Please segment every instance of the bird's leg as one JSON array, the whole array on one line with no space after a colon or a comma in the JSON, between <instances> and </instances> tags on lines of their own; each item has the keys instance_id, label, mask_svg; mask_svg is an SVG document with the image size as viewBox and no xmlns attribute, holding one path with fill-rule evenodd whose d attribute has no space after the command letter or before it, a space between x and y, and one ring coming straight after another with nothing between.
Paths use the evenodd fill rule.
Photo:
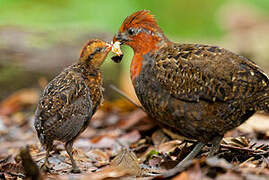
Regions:
<instances>
[{"instance_id":1,"label":"bird's leg","mask_svg":"<svg viewBox=\"0 0 269 180\"><path fill-rule=\"evenodd\" d=\"M79 173L81 172L79 168L78 168L74 159L73 158L72 151L73 141L68 141L67 143L66 141L65 147L66 151L68 154L70 158L72 165L72 170L71 172L75 173Z\"/></svg>"},{"instance_id":2,"label":"bird's leg","mask_svg":"<svg viewBox=\"0 0 269 180\"><path fill-rule=\"evenodd\" d=\"M52 148L53 147L51 143L49 143L46 147L46 155L44 163L41 165L41 169L47 172L48 172L50 168L49 165L49 161L48 160L50 152Z\"/></svg>"},{"instance_id":3,"label":"bird's leg","mask_svg":"<svg viewBox=\"0 0 269 180\"><path fill-rule=\"evenodd\" d=\"M163 179L164 178L167 178L172 176L182 171L189 165L190 165L190 161L198 154L205 145L205 143L199 142L189 154L180 162L176 165L177 166L173 168L162 174Z\"/></svg>"},{"instance_id":4,"label":"bird's leg","mask_svg":"<svg viewBox=\"0 0 269 180\"><path fill-rule=\"evenodd\" d=\"M181 162L176 165L176 168L183 167L184 167L185 163L193 159L202 149L205 145L204 143L200 142L194 147L194 148Z\"/></svg>"},{"instance_id":5,"label":"bird's leg","mask_svg":"<svg viewBox=\"0 0 269 180\"><path fill-rule=\"evenodd\" d=\"M212 157L219 149L221 140L222 140L223 136L218 136L214 138L212 142L212 146L209 153L208 157Z\"/></svg>"}]
</instances>

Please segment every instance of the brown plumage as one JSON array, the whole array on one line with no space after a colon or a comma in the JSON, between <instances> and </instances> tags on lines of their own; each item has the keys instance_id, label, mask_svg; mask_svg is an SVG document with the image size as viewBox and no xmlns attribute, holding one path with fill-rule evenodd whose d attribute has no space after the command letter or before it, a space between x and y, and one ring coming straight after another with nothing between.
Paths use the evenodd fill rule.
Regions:
<instances>
[{"instance_id":1,"label":"brown plumage","mask_svg":"<svg viewBox=\"0 0 269 180\"><path fill-rule=\"evenodd\" d=\"M214 143L210 155L216 151L223 136L226 132L240 125L257 111L263 110L269 113L269 80L267 75L253 62L241 56L219 47L213 46L194 44L182 44L169 41L165 36L153 17L148 11L144 10L133 13L125 19L119 31L114 38L114 42L119 41L123 44L129 45L134 51L134 56L131 63L131 77L137 96L151 118L155 120L162 126L172 132L190 139L195 139L199 142L194 149L178 166L180 166L186 161L195 157L207 142Z\"/></svg>"},{"instance_id":2,"label":"brown plumage","mask_svg":"<svg viewBox=\"0 0 269 180\"><path fill-rule=\"evenodd\" d=\"M95 112L98 106L102 101L103 97L102 78L102 73L99 68L105 59L108 53L111 49L109 45L105 42L100 40L89 40L83 48L78 62L68 67L50 82L46 87L41 97L35 113L35 126L40 142L46 148L47 152L46 158L44 163L44 167L47 167L48 156L53 144L54 139L65 143L65 148L70 157L72 164L72 172L80 172L72 156L72 145L76 137L86 129L92 116Z\"/></svg>"}]
</instances>

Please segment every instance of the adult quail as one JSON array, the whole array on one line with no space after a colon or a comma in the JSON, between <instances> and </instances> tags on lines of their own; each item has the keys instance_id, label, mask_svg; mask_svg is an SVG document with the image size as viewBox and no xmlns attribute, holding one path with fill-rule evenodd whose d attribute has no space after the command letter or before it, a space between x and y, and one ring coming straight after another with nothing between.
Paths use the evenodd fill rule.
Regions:
<instances>
[{"instance_id":1,"label":"adult quail","mask_svg":"<svg viewBox=\"0 0 269 180\"><path fill-rule=\"evenodd\" d=\"M118 32L114 37L113 41L130 46L134 50L134 54L131 64L131 78L136 94L148 115L166 129L172 132L189 139L193 139L198 141L197 145L187 157L176 166L180 167L185 162L194 158L207 143L213 143L210 153L211 156L217 150L221 140L226 132L238 126L244 122L257 111L264 111L269 113L269 80L267 76L260 67L250 60L220 47L198 44L185 44L170 42L158 25L154 17L147 10L142 10L134 13L127 17L122 24Z\"/></svg>"}]
</instances>

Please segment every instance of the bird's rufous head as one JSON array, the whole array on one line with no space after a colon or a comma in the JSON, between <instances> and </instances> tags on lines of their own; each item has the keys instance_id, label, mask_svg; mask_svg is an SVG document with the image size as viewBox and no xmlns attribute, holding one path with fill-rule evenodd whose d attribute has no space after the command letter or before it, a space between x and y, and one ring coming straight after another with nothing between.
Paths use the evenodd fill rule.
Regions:
<instances>
[{"instance_id":1,"label":"bird's rufous head","mask_svg":"<svg viewBox=\"0 0 269 180\"><path fill-rule=\"evenodd\" d=\"M80 53L80 62L85 63L89 65L93 65L95 67L100 67L106 58L108 53L111 51L111 45L107 43L104 41L97 39L93 39L91 40L90 40L85 44Z\"/></svg>"},{"instance_id":2,"label":"bird's rufous head","mask_svg":"<svg viewBox=\"0 0 269 180\"><path fill-rule=\"evenodd\" d=\"M146 10L142 10L132 14L125 19L120 28L120 29L113 39L113 42L117 42L118 40L121 44L125 44L131 46L135 52L136 53L145 53L150 50L154 49L162 40L166 41L167 40L165 36L164 36L155 19L150 13L150 12Z\"/></svg>"}]
</instances>

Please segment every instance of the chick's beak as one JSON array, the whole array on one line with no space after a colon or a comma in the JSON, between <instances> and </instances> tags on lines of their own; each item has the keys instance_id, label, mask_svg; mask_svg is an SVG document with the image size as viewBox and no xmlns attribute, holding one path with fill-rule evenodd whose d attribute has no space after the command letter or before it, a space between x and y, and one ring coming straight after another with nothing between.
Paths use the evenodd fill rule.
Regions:
<instances>
[{"instance_id":1,"label":"chick's beak","mask_svg":"<svg viewBox=\"0 0 269 180\"><path fill-rule=\"evenodd\" d=\"M113 46L109 43L106 43L104 49L104 51L108 51L107 52L111 51L112 47Z\"/></svg>"},{"instance_id":2,"label":"chick's beak","mask_svg":"<svg viewBox=\"0 0 269 180\"><path fill-rule=\"evenodd\" d=\"M128 41L129 41L129 40L128 36L124 33L119 32L114 36L113 41L114 42L118 41L122 44L123 44Z\"/></svg>"}]
</instances>

